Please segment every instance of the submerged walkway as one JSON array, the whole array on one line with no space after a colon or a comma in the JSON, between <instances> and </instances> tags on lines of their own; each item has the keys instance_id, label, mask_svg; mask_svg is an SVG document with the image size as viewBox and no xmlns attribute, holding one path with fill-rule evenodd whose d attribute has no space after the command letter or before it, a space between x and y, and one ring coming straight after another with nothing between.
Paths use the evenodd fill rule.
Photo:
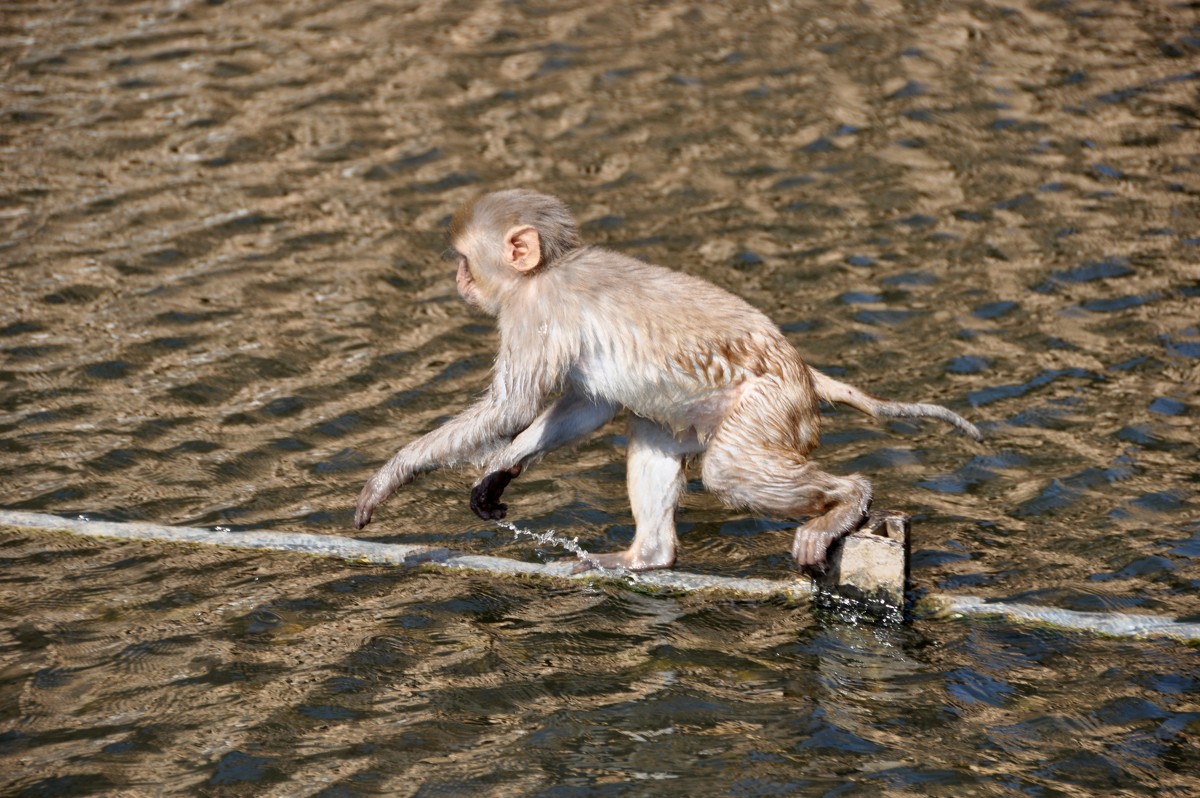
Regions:
<instances>
[{"instance_id":1,"label":"submerged walkway","mask_svg":"<svg viewBox=\"0 0 1200 798\"><path fill-rule=\"evenodd\" d=\"M20 530L61 531L85 537L156 541L302 553L384 565L431 565L448 569L463 569L510 576L525 576L586 581L621 579L642 589L693 592L713 592L759 598L781 596L796 599L809 599L815 590L809 579L774 580L703 575L673 570L628 574L610 571L572 574L573 561L530 563L494 556L465 554L438 547L373 542L339 536L259 530L231 531L130 522L123 523L67 518L46 514L0 510L0 526ZM990 601L972 596L933 594L923 597L922 604L941 617L992 616L1117 637L1167 637L1185 641L1200 641L1200 623L1181 622L1159 616L1118 613L1079 612L1044 606Z\"/></svg>"}]
</instances>

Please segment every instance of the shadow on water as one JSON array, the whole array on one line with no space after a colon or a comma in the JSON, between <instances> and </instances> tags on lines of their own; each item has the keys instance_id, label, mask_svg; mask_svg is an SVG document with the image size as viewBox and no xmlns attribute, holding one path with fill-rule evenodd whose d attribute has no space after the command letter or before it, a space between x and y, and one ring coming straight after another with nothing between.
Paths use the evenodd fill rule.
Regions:
<instances>
[{"instance_id":1,"label":"shadow on water","mask_svg":"<svg viewBox=\"0 0 1200 798\"><path fill-rule=\"evenodd\" d=\"M944 402L986 428L981 447L928 426L830 413L819 457L834 471L868 474L881 504L914 513L914 580L931 589L1080 610L1200 617L1195 418L1200 369L1196 10L1186 3L1054 2L741 6L736 4L152 2L9 4L0 21L0 507L119 520L349 534L353 499L366 475L399 445L466 405L485 382L496 341L491 326L457 303L441 227L456 204L485 189L522 184L559 193L576 211L589 241L707 277L767 311L814 365L882 396ZM1194 648L1092 639L990 623L920 623L891 631L841 624L781 604L665 598L319 562L296 556L82 540L12 531L1 534L0 750L5 794L410 794L651 795L1196 793L1197 663ZM554 456L509 488L514 522L536 531L559 529L592 553L624 546L633 532L624 494L623 429L614 424L572 453ZM527 559L551 555L471 517L461 472L427 477L379 510L371 537ZM693 482L680 515L683 566L702 573L788 578L787 526L724 511Z\"/></svg>"}]
</instances>

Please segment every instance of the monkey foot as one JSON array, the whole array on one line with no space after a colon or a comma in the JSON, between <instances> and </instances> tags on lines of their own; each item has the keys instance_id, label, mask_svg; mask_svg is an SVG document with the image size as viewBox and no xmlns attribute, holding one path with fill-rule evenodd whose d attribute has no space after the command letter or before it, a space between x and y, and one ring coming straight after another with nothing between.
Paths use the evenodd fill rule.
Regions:
<instances>
[{"instance_id":1,"label":"monkey foot","mask_svg":"<svg viewBox=\"0 0 1200 798\"><path fill-rule=\"evenodd\" d=\"M630 550L620 552L604 554L588 554L586 559L580 559L572 569L571 574L577 574L596 569L626 570L638 572L670 568L674 563L674 556L649 559L639 558Z\"/></svg>"},{"instance_id":2,"label":"monkey foot","mask_svg":"<svg viewBox=\"0 0 1200 798\"><path fill-rule=\"evenodd\" d=\"M827 557L829 548L838 540L853 530L848 530L844 533L831 535L825 534L806 534L798 533L793 541L792 554L793 558L802 572L813 578L825 575L828 566Z\"/></svg>"},{"instance_id":3,"label":"monkey foot","mask_svg":"<svg viewBox=\"0 0 1200 798\"><path fill-rule=\"evenodd\" d=\"M813 528L814 521L798 529L794 538L791 553L800 570L807 575L814 578L825 575L828 565L827 559L829 548L836 542L857 529L864 528L873 531L880 529L886 524L887 513L871 511L863 513L852 525L840 531L831 531L827 528Z\"/></svg>"}]
</instances>

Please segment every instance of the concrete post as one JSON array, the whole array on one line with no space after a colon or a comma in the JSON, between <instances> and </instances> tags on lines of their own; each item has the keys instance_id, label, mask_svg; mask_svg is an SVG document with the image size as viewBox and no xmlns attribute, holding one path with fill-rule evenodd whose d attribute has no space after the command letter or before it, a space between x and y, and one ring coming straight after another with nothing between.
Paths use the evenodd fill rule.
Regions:
<instances>
[{"instance_id":1,"label":"concrete post","mask_svg":"<svg viewBox=\"0 0 1200 798\"><path fill-rule=\"evenodd\" d=\"M902 512L887 511L872 513L860 528L849 534L831 548L827 573L817 582L820 588L856 602L885 605L887 609L896 612L903 612L909 568L909 537L911 517Z\"/></svg>"}]
</instances>

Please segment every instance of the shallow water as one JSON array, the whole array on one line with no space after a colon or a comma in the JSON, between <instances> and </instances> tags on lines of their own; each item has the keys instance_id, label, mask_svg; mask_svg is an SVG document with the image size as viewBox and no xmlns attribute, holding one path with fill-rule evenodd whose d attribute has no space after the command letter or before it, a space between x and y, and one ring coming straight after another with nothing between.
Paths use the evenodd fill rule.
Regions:
<instances>
[{"instance_id":1,"label":"shallow water","mask_svg":"<svg viewBox=\"0 0 1200 798\"><path fill-rule=\"evenodd\" d=\"M1168 2L645 4L586 3L182 2L7 4L0 25L0 507L123 520L348 534L357 488L395 448L462 407L483 387L496 341L492 326L456 301L442 224L460 201L491 188L525 184L560 194L577 212L589 241L705 276L768 311L813 364L884 397L947 403L985 428L983 446L932 425L874 424L845 410L830 415L819 457L831 470L869 475L880 506L914 512L914 578L919 588L1076 608L1200 618L1200 514L1196 509L1200 307L1199 21L1194 6ZM848 626L782 605L675 599L347 565L292 556L87 541L4 532L0 755L9 793L36 795L177 791L205 794L1018 794L1195 794L1200 766L1200 666L1194 650L1170 643L1114 642L994 624L923 622L895 631ZM553 456L509 489L513 521L576 535L588 551L614 550L630 538L619 422L573 452ZM530 559L555 555L476 520L465 507L469 473L427 477L382 507L365 536ZM787 577L788 527L724 510L694 484L680 513L682 568L709 573Z\"/></svg>"}]
</instances>

